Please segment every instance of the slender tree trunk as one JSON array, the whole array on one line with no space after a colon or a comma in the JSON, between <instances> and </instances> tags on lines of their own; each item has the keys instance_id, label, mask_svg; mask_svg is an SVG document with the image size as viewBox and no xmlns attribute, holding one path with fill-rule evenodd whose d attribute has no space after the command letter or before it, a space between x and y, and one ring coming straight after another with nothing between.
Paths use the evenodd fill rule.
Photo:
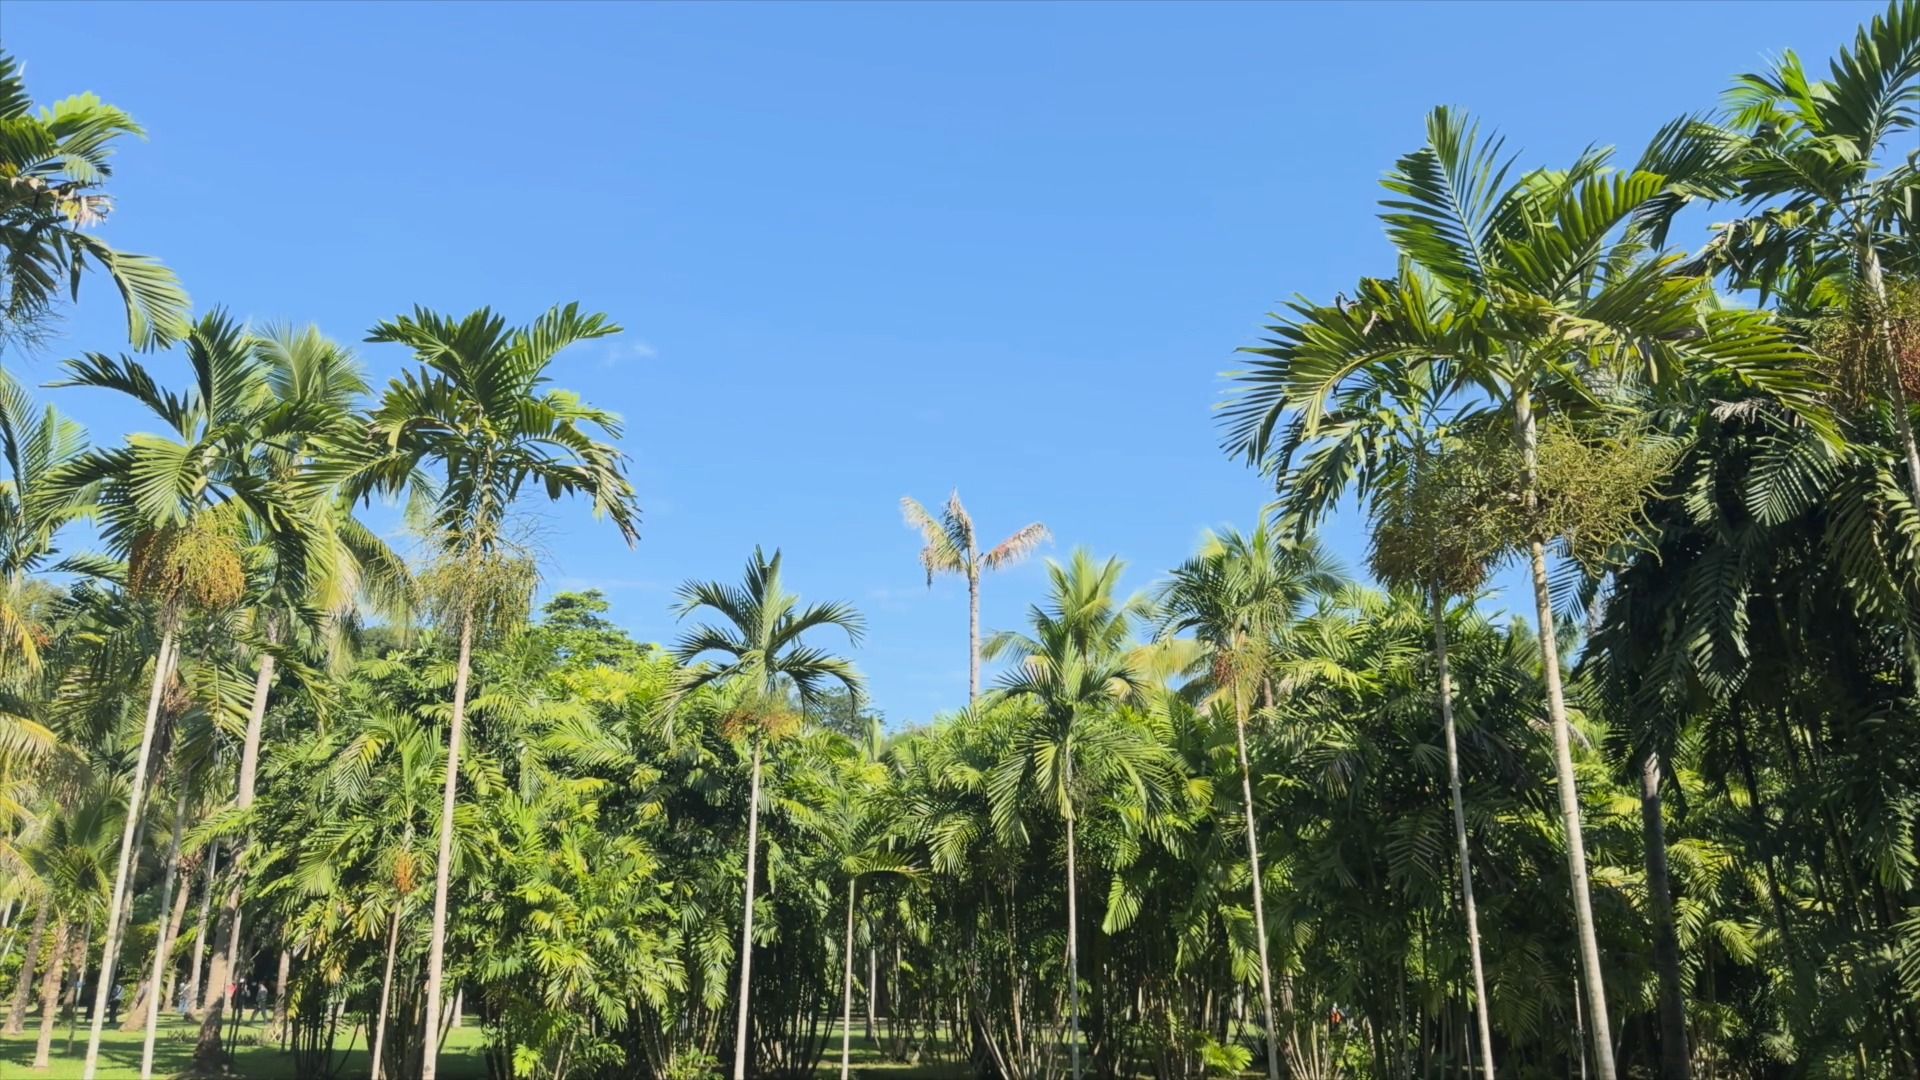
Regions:
<instances>
[{"instance_id":1,"label":"slender tree trunk","mask_svg":"<svg viewBox=\"0 0 1920 1080\"><path fill-rule=\"evenodd\" d=\"M168 961L163 972L160 990L160 1004L163 1011L171 1006L176 989L178 965L172 962L172 954L178 943L191 893L190 874L179 874L174 894L171 912L163 930L162 942Z\"/></svg>"},{"instance_id":2,"label":"slender tree trunk","mask_svg":"<svg viewBox=\"0 0 1920 1080\"><path fill-rule=\"evenodd\" d=\"M1616 1080L1611 1033L1590 894L1589 879L1574 764L1548 580L1544 541L1536 535L1530 541L1530 559L1540 643L1554 746L1558 793L1566 840L1575 914L1596 1070L1602 1080ZM1525 501L1530 509L1537 501L1537 429L1531 406L1530 390L1522 388L1515 395L1516 419L1523 451Z\"/></svg>"},{"instance_id":3,"label":"slender tree trunk","mask_svg":"<svg viewBox=\"0 0 1920 1080\"><path fill-rule=\"evenodd\" d=\"M381 1080L383 1067L383 1054L389 1011L393 971L397 949L400 912L397 904L390 921L390 929L380 995L377 1020L371 1049L372 1061L371 1080Z\"/></svg>"},{"instance_id":4,"label":"slender tree trunk","mask_svg":"<svg viewBox=\"0 0 1920 1080\"><path fill-rule=\"evenodd\" d=\"M464 1020L464 987L457 987L453 1000L451 1022L450 1027L455 1028L463 1027Z\"/></svg>"},{"instance_id":5,"label":"slender tree trunk","mask_svg":"<svg viewBox=\"0 0 1920 1080\"><path fill-rule=\"evenodd\" d=\"M749 826L747 841L746 873L739 983L737 999L736 1034L732 1075L733 1080L745 1080L747 1073L747 1056L749 1036L749 1004L754 896L756 884L758 812L762 773L762 738L754 737L750 789Z\"/></svg>"},{"instance_id":6,"label":"slender tree trunk","mask_svg":"<svg viewBox=\"0 0 1920 1080\"><path fill-rule=\"evenodd\" d=\"M980 575L977 568L968 570L969 608L969 636L970 640L969 669L970 705L977 704L980 697L980 674L981 658L979 605L980 597Z\"/></svg>"},{"instance_id":7,"label":"slender tree trunk","mask_svg":"<svg viewBox=\"0 0 1920 1080\"><path fill-rule=\"evenodd\" d=\"M453 822L471 662L473 615L469 610L462 618L440 824L433 913L426 990L424 1029L425 1033L421 1080L436 1080L444 964L444 953L453 842Z\"/></svg>"},{"instance_id":8,"label":"slender tree trunk","mask_svg":"<svg viewBox=\"0 0 1920 1080\"><path fill-rule=\"evenodd\" d=\"M189 969L185 1008L189 1016L203 1011L207 1004L203 996L210 979L203 981L203 962L205 958L211 908L211 900L217 876L219 845L218 840L209 847L205 870L205 874L196 926L196 936Z\"/></svg>"},{"instance_id":9,"label":"slender tree trunk","mask_svg":"<svg viewBox=\"0 0 1920 1080\"><path fill-rule=\"evenodd\" d=\"M1681 962L1670 889L1662 809L1660 756L1650 749L1643 757L1641 773L1643 842L1650 908L1653 922L1655 967L1659 985L1659 1012L1661 1039L1660 1080L1689 1080L1691 1059L1687 1036Z\"/></svg>"},{"instance_id":10,"label":"slender tree trunk","mask_svg":"<svg viewBox=\"0 0 1920 1080\"><path fill-rule=\"evenodd\" d=\"M44 948L46 925L50 901L43 899L36 906L36 912L22 966L17 976L4 1027L0 1032L9 1035L18 1035L24 1032L24 1016L32 985L32 977Z\"/></svg>"},{"instance_id":11,"label":"slender tree trunk","mask_svg":"<svg viewBox=\"0 0 1920 1080\"><path fill-rule=\"evenodd\" d=\"M48 963L42 980L40 1025L36 1053L32 1067L37 1070L47 1070L50 1066L51 1046L55 1024L61 979L66 961L68 927L64 916L55 920L51 948L48 953Z\"/></svg>"},{"instance_id":12,"label":"slender tree trunk","mask_svg":"<svg viewBox=\"0 0 1920 1080\"><path fill-rule=\"evenodd\" d=\"M156 939L143 1010L145 1015L141 1076L145 1080L151 1077L155 1035L162 996L161 986L166 968L170 943L164 924ZM172 912L181 837L188 801L186 788L184 784L178 797L159 905L161 910ZM171 918L178 919L177 912Z\"/></svg>"},{"instance_id":13,"label":"slender tree trunk","mask_svg":"<svg viewBox=\"0 0 1920 1080\"><path fill-rule=\"evenodd\" d=\"M1463 908L1469 947L1476 1019L1485 1075L1489 1078L1496 1076L1487 993L1485 982L1476 902L1474 896L1469 842L1466 824L1453 704L1453 689L1449 662L1444 599L1437 589L1431 593L1438 689L1447 756L1453 817L1459 856Z\"/></svg>"},{"instance_id":14,"label":"slender tree trunk","mask_svg":"<svg viewBox=\"0 0 1920 1080\"><path fill-rule=\"evenodd\" d=\"M853 943L857 886L857 877L850 877L846 917L844 947L842 1037L840 1072L840 1080L849 1080L850 1070L850 1029L853 992Z\"/></svg>"},{"instance_id":15,"label":"slender tree trunk","mask_svg":"<svg viewBox=\"0 0 1920 1080\"><path fill-rule=\"evenodd\" d=\"M194 1056L195 1065L205 1069L218 1062L222 1056L221 1025L224 1011L229 1005L227 988L233 978L242 928L241 889L237 881L228 892L219 925L224 932L224 946L218 946L210 966L208 991L212 996L204 1014ZM237 810L246 811L253 804L263 722L276 666L274 654L262 651L242 748L235 802ZM239 867L246 854L244 839L235 849L235 866ZM268 640L273 643L275 635L269 627Z\"/></svg>"},{"instance_id":16,"label":"slender tree trunk","mask_svg":"<svg viewBox=\"0 0 1920 1080\"><path fill-rule=\"evenodd\" d=\"M290 951L284 947L279 952L273 1009L270 1020L273 1037L283 1041L287 1016L287 985L289 980L291 959Z\"/></svg>"},{"instance_id":17,"label":"slender tree trunk","mask_svg":"<svg viewBox=\"0 0 1920 1080\"><path fill-rule=\"evenodd\" d=\"M1275 1018L1268 937L1265 919L1261 861L1259 853L1256 810L1251 779L1250 761L1247 745L1247 711L1244 686L1239 672L1234 673L1236 743L1243 799L1243 813L1252 889L1252 902L1260 967L1262 1015L1267 1037L1267 1080L1279 1080L1280 1030Z\"/></svg>"},{"instance_id":18,"label":"slender tree trunk","mask_svg":"<svg viewBox=\"0 0 1920 1080\"><path fill-rule=\"evenodd\" d=\"M121 1031L126 1032L152 1028L150 1016L157 1013L157 1003L163 999L159 989L168 965L169 922L177 922L182 907L175 902L180 844L188 800L184 788L176 799L176 808L163 877L158 909L166 915L157 922L155 943L149 973L121 1025ZM183 898L186 890L178 889L178 895Z\"/></svg>"},{"instance_id":19,"label":"slender tree trunk","mask_svg":"<svg viewBox=\"0 0 1920 1080\"><path fill-rule=\"evenodd\" d=\"M66 996L65 1014L70 1020L69 1032L64 1053L72 1054L76 1028L80 1013L79 1000L88 976L88 949L90 944L92 919L90 915L83 925L82 933L72 943L72 956L67 962L76 967L77 975Z\"/></svg>"},{"instance_id":20,"label":"slender tree trunk","mask_svg":"<svg viewBox=\"0 0 1920 1080\"><path fill-rule=\"evenodd\" d=\"M170 625L163 633L150 690L140 747L138 752L116 867L115 880L110 902L100 970L97 980L87 1049L83 1069L83 1080L95 1080L107 1006L113 983L122 928L121 909L127 902L135 835L139 827L148 777L148 769L157 726L162 695L175 657L174 631Z\"/></svg>"},{"instance_id":21,"label":"slender tree trunk","mask_svg":"<svg viewBox=\"0 0 1920 1080\"><path fill-rule=\"evenodd\" d=\"M1077 857L1074 813L1069 809L1065 817L1067 848L1067 954L1069 979L1071 1028L1070 1032L1071 1064L1071 1080L1081 1080L1080 1017L1080 998L1078 982L1077 909ZM1071 792L1071 763L1070 758L1067 765L1068 787Z\"/></svg>"}]
</instances>

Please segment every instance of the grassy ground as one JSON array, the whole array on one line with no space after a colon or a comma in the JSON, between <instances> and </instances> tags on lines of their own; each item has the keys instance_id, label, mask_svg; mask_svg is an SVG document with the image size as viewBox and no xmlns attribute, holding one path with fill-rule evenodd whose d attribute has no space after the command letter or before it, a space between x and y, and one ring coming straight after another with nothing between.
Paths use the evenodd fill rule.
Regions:
<instances>
[{"instance_id":1,"label":"grassy ground","mask_svg":"<svg viewBox=\"0 0 1920 1080\"><path fill-rule=\"evenodd\" d=\"M0 1080L77 1080L81 1076L88 1030L84 1020L75 1025L72 1053L66 1053L68 1026L64 1023L56 1027L51 1068L41 1072L30 1068L37 1042L36 1018L29 1017L29 1031L23 1035L0 1037ZM888 1061L863 1038L862 1026L856 1022L850 1056L853 1074L871 1080L950 1080L967 1075L965 1067L932 1063L908 1066ZM292 1080L293 1060L275 1044L259 1046L263 1023L242 1024L239 1047L235 1053L234 1074L247 1080ZM451 1032L439 1067L442 1080L484 1080L485 1070L480 1054L481 1030L471 1023ZM175 1017L163 1018L156 1046L156 1077L175 1077L189 1065L198 1028ZM103 1038L100 1080L136 1080L143 1042L141 1033L122 1033L110 1026ZM342 1080L364 1080L370 1072L364 1033L357 1033ZM838 1078L839 1046L838 1024L833 1027L817 1073L823 1078ZM343 1031L339 1047L344 1048L347 1034Z\"/></svg>"},{"instance_id":2,"label":"grassy ground","mask_svg":"<svg viewBox=\"0 0 1920 1080\"><path fill-rule=\"evenodd\" d=\"M67 1054L67 1024L56 1026L51 1067L43 1072L30 1069L38 1039L36 1018L29 1017L29 1030L25 1035L0 1037L0 1080L78 1080L82 1073L88 1031L84 1020L77 1025L72 1051ZM275 1044L259 1046L264 1023L243 1023L235 1055L234 1074L247 1080L289 1080L294 1075L292 1059ZM156 1045L155 1077L172 1077L182 1072L190 1062L198 1027L175 1017L163 1018ZM481 1032L472 1024L450 1031L439 1074L445 1080L483 1080L486 1071L479 1052ZM142 1032L122 1033L110 1026L103 1037L102 1060L98 1075L103 1080L133 1080L138 1077L143 1040ZM371 1071L364 1034L357 1033L343 1078L365 1078ZM343 1030L337 1049L345 1048L348 1034Z\"/></svg>"}]
</instances>

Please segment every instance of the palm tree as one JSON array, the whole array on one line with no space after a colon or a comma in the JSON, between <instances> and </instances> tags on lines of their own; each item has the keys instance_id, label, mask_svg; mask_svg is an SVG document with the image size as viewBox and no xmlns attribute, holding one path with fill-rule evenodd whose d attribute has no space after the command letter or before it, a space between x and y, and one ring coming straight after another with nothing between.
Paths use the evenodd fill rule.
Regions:
<instances>
[{"instance_id":1,"label":"palm tree","mask_svg":"<svg viewBox=\"0 0 1920 1080\"><path fill-rule=\"evenodd\" d=\"M62 527L88 513L91 491L56 490L49 484L54 472L85 448L85 430L50 406L39 411L20 382L0 369L0 458L6 469L0 477L0 678L16 672L30 673L40 666L39 643L43 636L28 615L29 574L41 569L57 551L55 537Z\"/></svg>"},{"instance_id":2,"label":"palm tree","mask_svg":"<svg viewBox=\"0 0 1920 1080\"><path fill-rule=\"evenodd\" d=\"M185 395L162 390L140 361L91 353L66 364L70 376L62 385L115 390L146 406L170 433L129 435L123 448L90 450L71 459L56 472L51 487L72 497L96 488L109 546L128 554L127 582L134 595L153 601L159 640L109 912L118 912L125 897L136 826L142 815L163 687L177 663L177 636L188 613L225 609L241 601L246 583L239 536L250 523L268 532L273 542L300 559L308 532L293 494L257 468L264 422L276 404L248 333L221 312L201 318L187 333L185 357L195 382ZM119 948L119 920L109 918L84 1076L95 1076L106 1003Z\"/></svg>"},{"instance_id":3,"label":"palm tree","mask_svg":"<svg viewBox=\"0 0 1920 1080\"><path fill-rule=\"evenodd\" d=\"M310 875L332 875L357 850L371 850L382 888L365 906L388 905L386 948L376 1022L370 1037L372 1080L381 1078L399 937L403 921L418 907L413 899L426 853L417 850L416 836L432 811L433 780L442 770L441 749L412 715L374 704L371 716L335 756L329 768L329 798L334 801L325 814L338 823L303 858L301 872Z\"/></svg>"},{"instance_id":4,"label":"palm tree","mask_svg":"<svg viewBox=\"0 0 1920 1080\"><path fill-rule=\"evenodd\" d=\"M1642 381L1656 388L1673 386L1687 371L1710 370L1770 394L1830 432L1819 395L1824 385L1765 312L1714 309L1708 281L1679 273L1680 256L1649 257L1645 240L1629 227L1665 195L1668 181L1658 174L1607 169L1608 152L1592 150L1566 171L1535 171L1508 183L1512 163L1464 117L1443 107L1429 116L1427 145L1402 159L1386 181L1383 220L1405 263L1398 279L1365 282L1359 302L1320 306L1297 302L1241 381L1243 394L1228 407L1229 446L1259 463L1267 458L1282 420L1311 440L1342 388L1395 361L1440 367L1449 390L1484 401L1511 423L1523 535L1514 537L1530 563L1558 782L1595 1063L1606 1080L1616 1074L1590 891L1547 565L1548 534L1540 508L1538 407L1550 401L1591 402L1615 381Z\"/></svg>"},{"instance_id":5,"label":"palm tree","mask_svg":"<svg viewBox=\"0 0 1920 1080\"><path fill-rule=\"evenodd\" d=\"M42 985L39 1039L33 1066L37 1070L48 1069L58 994L73 941L70 935L76 925L84 925L114 909L100 906L106 879L105 861L112 841L113 814L120 809L117 798L96 788L75 793L66 805L55 808L44 831L25 853L25 864L43 886L52 921L51 939L45 953L45 968ZM100 979L110 978L102 971Z\"/></svg>"},{"instance_id":6,"label":"palm tree","mask_svg":"<svg viewBox=\"0 0 1920 1080\"><path fill-rule=\"evenodd\" d=\"M1159 595L1161 634L1194 631L1210 651L1212 690L1230 695L1234 717L1261 984L1263 1016L1268 1042L1267 1065L1269 1080L1279 1080L1279 1029L1275 1019L1255 806L1247 745L1248 700L1254 683L1269 679L1269 649L1312 597L1338 588L1339 576L1311 539L1289 544L1274 539L1263 522L1250 536L1233 531L1206 539L1199 554L1175 569Z\"/></svg>"},{"instance_id":7,"label":"palm tree","mask_svg":"<svg viewBox=\"0 0 1920 1080\"><path fill-rule=\"evenodd\" d=\"M637 541L638 508L618 448L591 437L594 428L618 438L620 419L564 390L547 388L547 371L559 352L574 343L615 335L620 329L602 314L582 314L576 303L550 309L528 326L509 328L503 318L484 308L457 320L422 308L375 326L367 340L409 346L424 368L392 381L369 426L371 447L331 446L347 492L398 491L429 461L440 474L431 502L432 539L442 560L434 577L441 625L457 629L458 650L448 735L426 996L425 1031L439 1031L455 802L475 633L524 607L532 583L505 530L514 501L528 484L543 489L551 500L577 494L591 499L595 515L609 517L629 544ZM422 1080L435 1080L438 1040L429 1035Z\"/></svg>"},{"instance_id":8,"label":"palm tree","mask_svg":"<svg viewBox=\"0 0 1920 1080\"><path fill-rule=\"evenodd\" d=\"M1030 608L1031 634L1003 630L988 641L987 656L1012 655L1019 663L1002 677L999 692L1004 698L1033 702L1036 711L1017 736L1011 752L992 771L987 782L994 828L1006 839L1021 832L1020 806L1030 794L1061 816L1066 841L1067 940L1072 1076L1080 1077L1080 1017L1076 824L1090 793L1123 786L1143 805L1160 798L1174 786L1166 751L1136 726L1115 715L1118 707L1146 688L1138 654L1129 647L1131 624L1152 614L1149 600L1140 594L1121 601L1116 594L1123 565L1117 558L1098 563L1084 550L1075 551L1069 563L1049 562L1051 584L1049 605Z\"/></svg>"},{"instance_id":9,"label":"palm tree","mask_svg":"<svg viewBox=\"0 0 1920 1080\"><path fill-rule=\"evenodd\" d=\"M124 298L130 342L139 350L167 343L185 333L190 303L174 274L151 257L116 251L89 232L113 210L113 198L98 189L112 176L111 158L118 138L145 134L129 115L88 93L67 98L35 114L18 60L0 51L0 121L8 135L0 144L0 299L0 341L35 337L62 292L75 293L90 264L97 264L112 280Z\"/></svg>"},{"instance_id":10,"label":"palm tree","mask_svg":"<svg viewBox=\"0 0 1920 1080\"><path fill-rule=\"evenodd\" d=\"M1889 311L1888 268L1910 273L1920 266L1913 246L1914 200L1920 181L1912 162L1890 169L1881 158L1920 122L1920 1L1890 0L1886 11L1859 29L1852 47L1839 50L1825 79L1811 78L1797 55L1788 50L1765 71L1742 75L1726 96L1726 113L1720 123L1687 117L1668 125L1646 156L1645 167L1673 178L1670 197L1655 205L1649 217L1661 237L1672 215L1692 200L1739 201L1751 208L1743 217L1717 226L1718 234L1694 265L1724 272L1733 284L1779 295L1792 308L1805 313L1852 308L1869 326L1873 340L1861 372L1874 393L1889 402L1911 489L1920 492L1920 457Z\"/></svg>"},{"instance_id":11,"label":"palm tree","mask_svg":"<svg viewBox=\"0 0 1920 1080\"><path fill-rule=\"evenodd\" d=\"M1313 526L1352 493L1367 507L1372 526L1369 564L1376 578L1389 586L1410 589L1425 598L1431 613L1435 677L1445 745L1467 935L1484 1072L1494 1076L1495 1066L1457 740L1446 606L1450 599L1476 593L1506 542L1504 516L1494 512L1504 478L1486 470L1485 431L1461 430L1442 420L1450 381L1446 365L1396 357L1374 364L1365 377L1344 388L1311 439L1301 426L1290 427L1271 460L1280 475L1281 513L1299 531Z\"/></svg>"},{"instance_id":12,"label":"palm tree","mask_svg":"<svg viewBox=\"0 0 1920 1080\"><path fill-rule=\"evenodd\" d=\"M950 573L964 575L969 590L969 701L979 701L981 646L979 611L980 585L983 572L998 570L1017 563L1050 536L1045 525L1038 522L1028 524L982 554L977 547L973 522L955 489L938 519L911 497L901 499L901 507L907 523L920 532L925 542L920 555L930 588L937 574Z\"/></svg>"},{"instance_id":13,"label":"palm tree","mask_svg":"<svg viewBox=\"0 0 1920 1080\"><path fill-rule=\"evenodd\" d=\"M717 613L722 622L698 624L678 641L674 654L689 665L708 654L719 654L723 661L689 668L678 691L683 695L706 685L726 686L739 696L729 719L751 744L747 845L734 1054L732 1076L734 1080L746 1078L759 813L763 757L766 743L795 727L798 719L786 701L790 688L803 709L812 704L830 680L858 698L862 681L849 661L800 640L809 630L838 626L856 646L864 629L864 618L850 606L838 602L801 606L800 597L785 590L779 550L769 560L757 546L739 586L716 582L688 582L679 589L677 611L682 618L704 609Z\"/></svg>"},{"instance_id":14,"label":"palm tree","mask_svg":"<svg viewBox=\"0 0 1920 1080\"><path fill-rule=\"evenodd\" d=\"M311 481L329 448L357 434L354 405L368 387L352 354L310 327L302 331L276 330L257 337L252 344L260 380L272 403L256 417L256 456L250 467L261 482L287 492L300 514L299 544L288 544L274 521L249 519L245 540L255 586L249 597L250 642L257 659L238 767L234 808L244 813L255 800L263 725L282 648L300 641L324 652L342 622L363 598L388 611L403 607L411 584L401 559L352 515L352 502L341 497L336 485ZM238 884L228 891L218 918L211 981L215 987L227 987L241 939L241 898ZM198 1059L211 1062L219 1056L224 993L203 1018ZM235 859L246 857L244 837L236 844Z\"/></svg>"},{"instance_id":15,"label":"palm tree","mask_svg":"<svg viewBox=\"0 0 1920 1080\"><path fill-rule=\"evenodd\" d=\"M85 446L84 430L50 406L38 411L23 387L8 373L0 369L0 507L0 822L17 815L10 788L16 762L34 763L54 747L54 734L36 714L47 695L31 686L42 672L41 646L48 636L43 615L52 590L31 576L57 554L56 536L61 528L89 512L92 490L58 490L51 482L53 475ZM0 833L0 853L4 853L7 837Z\"/></svg>"},{"instance_id":16,"label":"palm tree","mask_svg":"<svg viewBox=\"0 0 1920 1080\"><path fill-rule=\"evenodd\" d=\"M851 1015L854 985L854 947L859 889L863 879L881 875L914 876L918 873L908 860L892 849L901 819L893 800L887 767L874 752L879 724L875 721L865 754L850 755L842 761L830 793L831 802L826 817L827 838L839 855L840 868L847 878L847 902L843 940L840 1080L850 1078ZM868 986L870 1040L873 992L871 973Z\"/></svg>"}]
</instances>

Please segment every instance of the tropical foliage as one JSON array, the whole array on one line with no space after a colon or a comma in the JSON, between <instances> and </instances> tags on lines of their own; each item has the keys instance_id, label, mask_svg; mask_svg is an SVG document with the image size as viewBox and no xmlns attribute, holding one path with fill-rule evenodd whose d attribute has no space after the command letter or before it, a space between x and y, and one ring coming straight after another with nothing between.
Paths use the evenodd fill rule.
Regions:
<instances>
[{"instance_id":1,"label":"tropical foliage","mask_svg":"<svg viewBox=\"0 0 1920 1080\"><path fill-rule=\"evenodd\" d=\"M1920 121L1920 3L1896 0L1817 76L1793 55L1734 81L1722 109L1675 119L1630 163L1604 149L1538 168L1451 107L1385 176L1380 216L1395 257L1340 294L1292 301L1247 354L1221 413L1225 450L1272 483L1273 501L1160 576L1078 548L1053 561L1019 625L981 631L979 584L1049 538L1037 522L985 547L957 494L937 513L903 499L924 572L968 583L970 686L947 713L889 727L870 709L854 658L867 624L847 603L800 599L808 569L756 547L740 579L682 585L670 646L634 640L597 591L545 593L521 514L530 502L582 505L636 543L640 512L615 416L550 383L561 350L620 332L609 318L565 303L518 327L488 308L458 317L423 309L375 324L367 342L408 354L408 369L375 394L352 352L314 330L257 328L218 310L194 318L158 264L99 245L107 148L133 121L85 96L32 114L13 59L0 57L0 312L10 339L33 335L64 283L97 265L122 288L138 356L88 352L68 361L53 396L112 392L148 413L140 432L103 443L0 372L0 980L6 1028L51 1073L58 1024L89 1011L88 1076L117 987L152 1072L158 1016L181 1009L199 1020L194 1069L219 1075L235 1051L234 983L272 983L272 1039L297 1077L338 1078L358 1045L378 1078L435 1077L450 1027L477 1021L489 1078L794 1077L894 1068L1005 1080L1099 1077L1908 1077L1920 1074L1920 528L1911 401L1920 388L1919 165L1904 157ZM1342 568L1320 533L1336 514L1365 521L1365 556ZM364 518L402 504L415 557L391 550ZM1526 577L1525 618L1505 616L1488 588L1504 569ZM1690 207L1727 216L1687 244Z\"/></svg>"}]
</instances>

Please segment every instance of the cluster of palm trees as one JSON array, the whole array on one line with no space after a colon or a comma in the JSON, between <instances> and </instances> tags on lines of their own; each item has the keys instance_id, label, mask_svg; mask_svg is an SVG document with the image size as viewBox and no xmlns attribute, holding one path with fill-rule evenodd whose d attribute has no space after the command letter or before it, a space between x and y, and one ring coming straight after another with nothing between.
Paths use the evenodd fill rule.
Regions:
<instances>
[{"instance_id":1,"label":"cluster of palm trees","mask_svg":"<svg viewBox=\"0 0 1920 1080\"><path fill-rule=\"evenodd\" d=\"M76 921L102 925L85 1073L95 1075L109 992L115 985L142 833L154 815L150 790L166 788L178 798L161 904L170 907L179 838L188 804L221 820L230 873L245 873L251 856L247 822L256 798L266 720L282 664L292 668L302 693L313 693L320 667L344 657L354 619L364 611L427 609L462 642L453 685L435 880L435 935L444 937L451 836L471 647L476 635L521 618L530 577L502 525L523 485L589 497L631 540L637 512L615 448L593 436L618 421L566 392L544 388L546 366L564 346L617 329L568 305L518 329L485 309L459 321L421 311L375 328L371 339L406 343L422 362L366 411L364 380L350 355L312 330L256 334L218 311L191 324L180 343L189 386L169 391L141 357L94 354L69 362L63 386L113 390L148 410L160 433L130 435L122 446L89 448L52 409L37 417L10 376L2 427L18 453L10 457L8 560L20 566L12 594L25 594L24 570L54 557L58 523L83 516L96 520L105 553L71 558L53 568L84 576L63 595L46 588L10 608L10 618L50 646L13 649L4 673L18 705L8 715L19 737L6 764L20 797L9 849L27 857L63 808L120 803L119 841L105 896L45 909L57 944ZM244 932L242 889L231 883L216 906L200 1058L219 1060L225 994ZM431 564L417 576L354 512L369 495L410 490L423 516ZM192 723L237 727L237 762L181 738ZM165 949L158 950L144 997L149 1071ZM141 674L145 712L135 722L117 688ZM37 1064L46 1066L54 1011L44 1002ZM49 995L60 983L63 955L54 948L44 976ZM230 767L231 803L221 808L222 772ZM428 985L439 985L438 946Z\"/></svg>"},{"instance_id":2,"label":"cluster of palm trees","mask_svg":"<svg viewBox=\"0 0 1920 1080\"><path fill-rule=\"evenodd\" d=\"M0 973L10 1034L38 1016L34 1066L50 1069L57 1018L92 994L84 1075L96 1075L113 988L128 989L151 1076L161 1011L181 999L200 1022L196 1068L230 1065L230 985L271 972L277 1037L301 1077L335 1077L362 1044L377 1078L436 1077L450 1026L475 1012L489 1076L811 1075L839 1030L839 1073L851 1075L858 999L870 1056L1012 1080L1084 1076L1599 1075L1914 1075L1920 1058L1920 473L1909 396L1920 389L1919 168L1887 157L1920 123L1920 4L1895 0L1816 78L1793 55L1736 82L1721 112L1677 119L1627 168L1595 149L1562 168L1525 169L1461 112L1440 108L1386 178L1381 220L1399 255L1386 274L1278 315L1223 408L1226 451L1271 478L1276 496L1250 531L1222 530L1148 592L1128 592L1123 563L1078 550L1047 566L1045 592L1018 629L982 634L981 578L1029 556L1050 534L1036 522L985 548L956 492L938 513L903 499L925 572L968 582L969 697L955 712L892 734L862 708L861 676L820 632L862 638L860 613L791 592L780 552L754 551L740 582L688 582L675 607L690 626L670 648L632 641L596 593L554 595L534 614L538 575L513 513L526 497L581 498L633 543L639 515L612 416L547 383L556 354L619 328L570 304L517 328L487 309L459 318L417 308L368 332L416 361L375 397L350 352L312 330L255 330L217 310L195 320L163 268L99 243L109 148L134 122L90 97L33 112L13 61L0 57L0 218L7 345L41 335L61 283L100 267L124 295L135 354L67 360L60 393L114 392L151 415L145 431L102 446L0 371ZM1368 525L1365 586L1315 540L1328 516L1356 504ZM1531 619L1502 622L1482 600L1503 565L1525 571ZM1680 213L1704 204L1734 215L1690 253L1671 244ZM363 517L376 502L402 505L419 550L403 557Z\"/></svg>"}]
</instances>

